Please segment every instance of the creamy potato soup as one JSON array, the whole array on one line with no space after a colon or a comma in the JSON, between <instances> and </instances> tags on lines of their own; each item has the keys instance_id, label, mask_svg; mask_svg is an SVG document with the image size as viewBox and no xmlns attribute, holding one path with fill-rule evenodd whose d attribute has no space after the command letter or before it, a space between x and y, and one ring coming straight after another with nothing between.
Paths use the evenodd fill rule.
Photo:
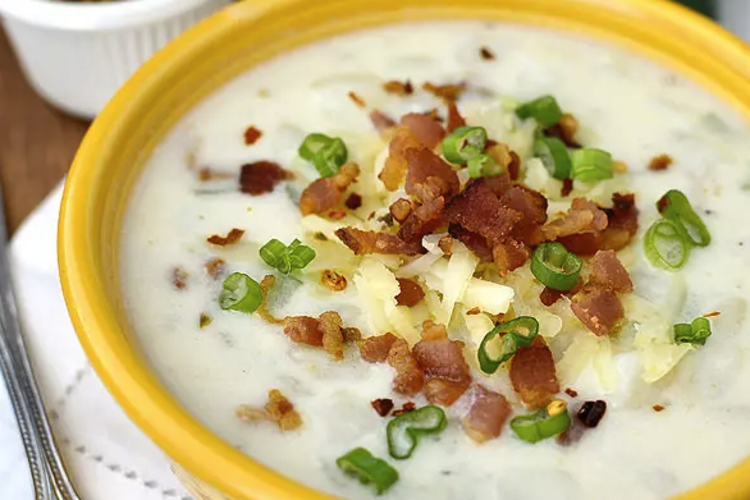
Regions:
<instances>
[{"instance_id":1,"label":"creamy potato soup","mask_svg":"<svg viewBox=\"0 0 750 500\"><path fill-rule=\"evenodd\" d=\"M132 195L120 242L124 296L135 334L160 379L188 410L219 436L260 462L301 483L346 499L516 500L663 499L705 483L750 454L750 332L747 321L750 184L750 130L733 111L683 77L615 47L552 32L478 21L395 25L346 35L298 49L253 69L217 91L183 118L151 156Z\"/></svg>"}]
</instances>

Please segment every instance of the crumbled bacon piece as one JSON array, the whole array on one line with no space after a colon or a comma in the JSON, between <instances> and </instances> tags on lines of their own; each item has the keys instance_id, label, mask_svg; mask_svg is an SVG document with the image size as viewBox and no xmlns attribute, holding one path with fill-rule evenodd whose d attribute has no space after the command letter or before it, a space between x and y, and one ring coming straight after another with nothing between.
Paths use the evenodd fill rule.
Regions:
<instances>
[{"instance_id":1,"label":"crumbled bacon piece","mask_svg":"<svg viewBox=\"0 0 750 500\"><path fill-rule=\"evenodd\" d=\"M451 101L447 104L448 110L448 115L446 129L446 133L451 133L458 128L466 125L466 121L456 106L455 102Z\"/></svg>"},{"instance_id":2,"label":"crumbled bacon piece","mask_svg":"<svg viewBox=\"0 0 750 500\"><path fill-rule=\"evenodd\" d=\"M488 145L485 149L485 153L491 157L496 163L507 171L509 167L514 160L513 154L514 154L506 144L500 143L493 141L493 145Z\"/></svg>"},{"instance_id":3,"label":"crumbled bacon piece","mask_svg":"<svg viewBox=\"0 0 750 500\"><path fill-rule=\"evenodd\" d=\"M651 159L647 169L654 171L661 171L665 170L673 163L673 159L667 154L661 154Z\"/></svg>"},{"instance_id":4,"label":"crumbled bacon piece","mask_svg":"<svg viewBox=\"0 0 750 500\"><path fill-rule=\"evenodd\" d=\"M265 322L272 324L282 324L284 320L277 318L269 312L267 306L269 289L270 290L275 283L275 279L274 275L267 275L261 280L260 285L263 300L256 310L256 312Z\"/></svg>"},{"instance_id":5,"label":"crumbled bacon piece","mask_svg":"<svg viewBox=\"0 0 750 500\"><path fill-rule=\"evenodd\" d=\"M656 404L652 406L652 408L656 413L661 412L664 410L665 410L665 406L664 406L660 404Z\"/></svg>"},{"instance_id":6,"label":"crumbled bacon piece","mask_svg":"<svg viewBox=\"0 0 750 500\"><path fill-rule=\"evenodd\" d=\"M540 337L536 337L531 345L519 348L510 363L510 378L514 389L524 403L533 409L540 408L547 404L552 397L560 391L553 356L551 351L544 340Z\"/></svg>"},{"instance_id":7,"label":"crumbled bacon piece","mask_svg":"<svg viewBox=\"0 0 750 500\"><path fill-rule=\"evenodd\" d=\"M474 307L466 311L466 314L469 315L477 315L481 313L481 309L478 307Z\"/></svg>"},{"instance_id":8,"label":"crumbled bacon piece","mask_svg":"<svg viewBox=\"0 0 750 500\"><path fill-rule=\"evenodd\" d=\"M389 143L389 155L386 160L383 169L378 176L388 191L395 191L399 187L406 174L408 166L406 161L405 152L411 148L420 148L422 145L409 128L401 126L396 129L396 133Z\"/></svg>"},{"instance_id":9,"label":"crumbled bacon piece","mask_svg":"<svg viewBox=\"0 0 750 500\"><path fill-rule=\"evenodd\" d=\"M341 329L345 342L356 342L360 341L362 337L361 332L358 328L354 327L345 327Z\"/></svg>"},{"instance_id":10,"label":"crumbled bacon piece","mask_svg":"<svg viewBox=\"0 0 750 500\"><path fill-rule=\"evenodd\" d=\"M385 254L400 254L412 256L420 254L423 250L420 242L416 242L410 243L403 240L396 235L374 231L365 231L352 227L344 227L335 231L336 236L357 255L363 255L372 253Z\"/></svg>"},{"instance_id":11,"label":"crumbled bacon piece","mask_svg":"<svg viewBox=\"0 0 750 500\"><path fill-rule=\"evenodd\" d=\"M547 240L556 240L562 237L587 232L600 231L606 228L608 221L606 213L601 210L596 204L584 198L575 198L572 202L571 207L565 216L552 221L543 227L543 231L544 235Z\"/></svg>"},{"instance_id":12,"label":"crumbled bacon piece","mask_svg":"<svg viewBox=\"0 0 750 500\"><path fill-rule=\"evenodd\" d=\"M210 277L214 279L218 279L224 275L226 271L226 263L223 259L219 258L212 258L204 264L204 268L206 272Z\"/></svg>"},{"instance_id":13,"label":"crumbled bacon piece","mask_svg":"<svg viewBox=\"0 0 750 500\"><path fill-rule=\"evenodd\" d=\"M505 206L514 210L522 214L522 217L513 230L511 234L515 239L528 245L535 246L541 243L544 238L541 228L547 219L547 199L538 192L524 186L518 185L512 187L504 193L501 199L501 203Z\"/></svg>"},{"instance_id":14,"label":"crumbled bacon piece","mask_svg":"<svg viewBox=\"0 0 750 500\"><path fill-rule=\"evenodd\" d=\"M362 97L357 94L353 91L349 91L348 93L348 97L360 108L364 108L366 107L366 103Z\"/></svg>"},{"instance_id":15,"label":"crumbled bacon piece","mask_svg":"<svg viewBox=\"0 0 750 500\"><path fill-rule=\"evenodd\" d=\"M465 245L479 258L485 262L493 262L493 257L492 250L487 243L486 238L476 233L467 230L458 224L452 223L449 226L449 234L454 238L460 241Z\"/></svg>"},{"instance_id":16,"label":"crumbled bacon piece","mask_svg":"<svg viewBox=\"0 0 750 500\"><path fill-rule=\"evenodd\" d=\"M262 136L262 132L254 126L250 126L245 130L244 135L244 141L246 145L251 145L257 142Z\"/></svg>"},{"instance_id":17,"label":"crumbled bacon piece","mask_svg":"<svg viewBox=\"0 0 750 500\"><path fill-rule=\"evenodd\" d=\"M583 324L590 330L598 336L606 335L610 333L620 320L624 318L624 313L622 304L615 292L605 287L591 286L587 285L574 296L571 306L574 313Z\"/></svg>"},{"instance_id":18,"label":"crumbled bacon piece","mask_svg":"<svg viewBox=\"0 0 750 500\"><path fill-rule=\"evenodd\" d=\"M612 198L614 206L610 209L603 209L607 214L608 220L608 224L602 235L602 249L620 250L629 244L634 237L638 229L638 210L635 205L635 195L631 193L627 194L615 193Z\"/></svg>"},{"instance_id":19,"label":"crumbled bacon piece","mask_svg":"<svg viewBox=\"0 0 750 500\"><path fill-rule=\"evenodd\" d=\"M562 117L558 123L549 127L544 130L544 135L556 137L560 139L570 148L582 148L581 144L576 139L576 134L579 128L579 124L573 115L566 113Z\"/></svg>"},{"instance_id":20,"label":"crumbled bacon piece","mask_svg":"<svg viewBox=\"0 0 750 500\"><path fill-rule=\"evenodd\" d=\"M393 385L395 392L408 396L413 396L420 392L424 385L424 376L421 369L409 347L408 343L403 339L397 339L393 344L388 354L387 360L390 366L394 368L397 374L393 381Z\"/></svg>"},{"instance_id":21,"label":"crumbled bacon piece","mask_svg":"<svg viewBox=\"0 0 750 500\"><path fill-rule=\"evenodd\" d=\"M507 167L510 178L513 181L517 181L520 177L521 159L515 151L510 151L511 158L511 162Z\"/></svg>"},{"instance_id":22,"label":"crumbled bacon piece","mask_svg":"<svg viewBox=\"0 0 750 500\"><path fill-rule=\"evenodd\" d=\"M187 272L183 268L179 267L175 267L172 271L171 276L171 281L174 287L179 290L184 290L187 286L187 280L189 276Z\"/></svg>"},{"instance_id":23,"label":"crumbled bacon piece","mask_svg":"<svg viewBox=\"0 0 750 500\"><path fill-rule=\"evenodd\" d=\"M207 242L219 246L226 246L231 245L237 242L241 239L245 232L246 231L236 228L232 228L226 236L214 235L207 238Z\"/></svg>"},{"instance_id":24,"label":"crumbled bacon piece","mask_svg":"<svg viewBox=\"0 0 750 500\"><path fill-rule=\"evenodd\" d=\"M615 292L625 293L633 291L633 284L627 271L617 257L615 251L611 250L603 250L596 253L589 263L591 270L588 284L597 286L609 289Z\"/></svg>"},{"instance_id":25,"label":"crumbled bacon piece","mask_svg":"<svg viewBox=\"0 0 750 500\"><path fill-rule=\"evenodd\" d=\"M443 327L430 322L424 322L422 338L413 348L413 355L427 380L425 387L425 397L432 403L448 406L452 405L468 388L471 382L471 377L469 367L464 358L462 342L449 340Z\"/></svg>"},{"instance_id":26,"label":"crumbled bacon piece","mask_svg":"<svg viewBox=\"0 0 750 500\"><path fill-rule=\"evenodd\" d=\"M406 193L417 197L424 202L442 196L455 196L460 191L460 182L454 169L447 163L427 148L413 148L406 151L405 156L408 167L405 188Z\"/></svg>"},{"instance_id":27,"label":"crumbled bacon piece","mask_svg":"<svg viewBox=\"0 0 750 500\"><path fill-rule=\"evenodd\" d=\"M393 411L392 416L397 417L404 414L409 413L416 410L417 408L416 404L411 401L407 401L409 402L404 403L400 409Z\"/></svg>"},{"instance_id":28,"label":"crumbled bacon piece","mask_svg":"<svg viewBox=\"0 0 750 500\"><path fill-rule=\"evenodd\" d=\"M578 396L578 392L575 390L571 388L566 388L564 392L569 396L572 398L576 398Z\"/></svg>"},{"instance_id":29,"label":"crumbled bacon piece","mask_svg":"<svg viewBox=\"0 0 750 500\"><path fill-rule=\"evenodd\" d=\"M438 97L447 101L456 101L464 91L466 87L464 83L458 84L454 84L436 85L430 82L425 82L422 87L422 89Z\"/></svg>"},{"instance_id":30,"label":"crumbled bacon piece","mask_svg":"<svg viewBox=\"0 0 750 500\"><path fill-rule=\"evenodd\" d=\"M318 347L323 346L323 333L320 329L318 319L307 316L289 316L283 319L284 332L292 341Z\"/></svg>"},{"instance_id":31,"label":"crumbled bacon piece","mask_svg":"<svg viewBox=\"0 0 750 500\"><path fill-rule=\"evenodd\" d=\"M437 117L436 113L430 112L428 113L409 113L402 116L400 124L408 129L419 142L425 147L433 150L440 143L445 135L445 131Z\"/></svg>"},{"instance_id":32,"label":"crumbled bacon piece","mask_svg":"<svg viewBox=\"0 0 750 500\"><path fill-rule=\"evenodd\" d=\"M488 47L484 46L480 48L480 55L483 60L495 60L495 55Z\"/></svg>"},{"instance_id":33,"label":"crumbled bacon piece","mask_svg":"<svg viewBox=\"0 0 750 500\"><path fill-rule=\"evenodd\" d=\"M572 191L574 186L573 181L571 178L567 178L562 181L561 196L561 197L565 197L569 196Z\"/></svg>"},{"instance_id":34,"label":"crumbled bacon piece","mask_svg":"<svg viewBox=\"0 0 750 500\"><path fill-rule=\"evenodd\" d=\"M360 351L361 356L366 362L375 363L385 362L387 360L389 352L394 343L398 340L398 337L389 332L382 335L369 337L361 341L358 346Z\"/></svg>"},{"instance_id":35,"label":"crumbled bacon piece","mask_svg":"<svg viewBox=\"0 0 750 500\"><path fill-rule=\"evenodd\" d=\"M357 193L351 193L347 198L344 203L347 208L351 210L356 210L362 206L362 196Z\"/></svg>"},{"instance_id":36,"label":"crumbled bacon piece","mask_svg":"<svg viewBox=\"0 0 750 500\"><path fill-rule=\"evenodd\" d=\"M391 118L382 112L378 110L374 110L369 113L370 120L373 125L378 132L382 135L396 126L396 122Z\"/></svg>"},{"instance_id":37,"label":"crumbled bacon piece","mask_svg":"<svg viewBox=\"0 0 750 500\"><path fill-rule=\"evenodd\" d=\"M548 307L552 305L558 301L562 297L563 293L562 291L556 290L545 286L539 297L542 304Z\"/></svg>"},{"instance_id":38,"label":"crumbled bacon piece","mask_svg":"<svg viewBox=\"0 0 750 500\"><path fill-rule=\"evenodd\" d=\"M394 402L390 399L376 399L370 402L372 407L381 417L387 417L394 408Z\"/></svg>"},{"instance_id":39,"label":"crumbled bacon piece","mask_svg":"<svg viewBox=\"0 0 750 500\"><path fill-rule=\"evenodd\" d=\"M397 222L402 223L411 215L413 208L411 203L408 199L404 198L399 198L390 205L389 210L390 213Z\"/></svg>"},{"instance_id":40,"label":"crumbled bacon piece","mask_svg":"<svg viewBox=\"0 0 750 500\"><path fill-rule=\"evenodd\" d=\"M703 314L703 317L707 318L719 316L721 315L721 312L717 311L713 311L708 313Z\"/></svg>"},{"instance_id":41,"label":"crumbled bacon piece","mask_svg":"<svg viewBox=\"0 0 750 500\"><path fill-rule=\"evenodd\" d=\"M337 312L333 311L328 311L321 314L319 318L319 328L322 333L322 345L325 351L332 356L334 360L343 360L343 355L344 337L342 332L343 320Z\"/></svg>"},{"instance_id":42,"label":"crumbled bacon piece","mask_svg":"<svg viewBox=\"0 0 750 500\"><path fill-rule=\"evenodd\" d=\"M453 247L453 237L446 235L441 238L438 242L438 247L443 253L443 254L448 256L452 255Z\"/></svg>"},{"instance_id":43,"label":"crumbled bacon piece","mask_svg":"<svg viewBox=\"0 0 750 500\"><path fill-rule=\"evenodd\" d=\"M398 305L401 305L409 307L413 307L423 300L425 293L421 286L414 280L403 278L397 278L400 290L399 294L395 297Z\"/></svg>"},{"instance_id":44,"label":"crumbled bacon piece","mask_svg":"<svg viewBox=\"0 0 750 500\"><path fill-rule=\"evenodd\" d=\"M338 313L334 311L328 311L321 314L318 319L307 316L290 316L283 319L284 333L295 342L323 348L337 361L343 359L343 344L350 339L356 339L360 335L357 328L343 328L343 321Z\"/></svg>"},{"instance_id":45,"label":"crumbled bacon piece","mask_svg":"<svg viewBox=\"0 0 750 500\"><path fill-rule=\"evenodd\" d=\"M446 218L450 223L459 224L465 229L481 236L492 242L499 242L508 237L515 224L523 217L521 213L503 206L498 198L487 185L484 179L479 179L470 184L461 194L453 198L444 211Z\"/></svg>"},{"instance_id":46,"label":"crumbled bacon piece","mask_svg":"<svg viewBox=\"0 0 750 500\"><path fill-rule=\"evenodd\" d=\"M326 214L329 219L334 220L339 220L343 219L346 215L346 211L342 209L334 209L336 210L331 210Z\"/></svg>"},{"instance_id":47,"label":"crumbled bacon piece","mask_svg":"<svg viewBox=\"0 0 750 500\"><path fill-rule=\"evenodd\" d=\"M391 80L383 83L383 88L386 92L395 94L401 96L405 96L413 94L413 86L409 79L404 82L396 80Z\"/></svg>"},{"instance_id":48,"label":"crumbled bacon piece","mask_svg":"<svg viewBox=\"0 0 750 500\"><path fill-rule=\"evenodd\" d=\"M340 201L343 194L353 182L355 182L360 172L359 167L356 163L350 162L342 166L338 172L330 177L317 179L307 186L302 193L299 204L300 210L303 215L318 214L324 213L337 205Z\"/></svg>"},{"instance_id":49,"label":"crumbled bacon piece","mask_svg":"<svg viewBox=\"0 0 750 500\"><path fill-rule=\"evenodd\" d=\"M506 398L501 394L490 390L481 385L476 384L473 395L473 401L468 413L462 420L463 427L468 436L479 444L495 438L499 437L506 422L512 412L512 408Z\"/></svg>"},{"instance_id":50,"label":"crumbled bacon piece","mask_svg":"<svg viewBox=\"0 0 750 500\"><path fill-rule=\"evenodd\" d=\"M492 248L493 260L497 267L500 275L504 277L511 271L523 266L530 256L529 248L522 243L512 238L509 238L502 243L498 243Z\"/></svg>"},{"instance_id":51,"label":"crumbled bacon piece","mask_svg":"<svg viewBox=\"0 0 750 500\"><path fill-rule=\"evenodd\" d=\"M277 389L274 389L269 392L269 397L265 409L269 419L276 423L282 431L293 430L299 428L302 424L302 420L300 415L295 409L293 404Z\"/></svg>"},{"instance_id":52,"label":"crumbled bacon piece","mask_svg":"<svg viewBox=\"0 0 750 500\"><path fill-rule=\"evenodd\" d=\"M242 165L239 182L241 192L252 195L258 195L272 192L277 184L285 180L293 178L293 175L274 162L264 160L253 162L253 163Z\"/></svg>"},{"instance_id":53,"label":"crumbled bacon piece","mask_svg":"<svg viewBox=\"0 0 750 500\"><path fill-rule=\"evenodd\" d=\"M341 291L346 289L347 285L347 280L345 276L331 269L327 269L321 272L321 282L332 291Z\"/></svg>"},{"instance_id":54,"label":"crumbled bacon piece","mask_svg":"<svg viewBox=\"0 0 750 500\"><path fill-rule=\"evenodd\" d=\"M428 200L423 204L419 205L407 218L403 223L398 232L398 237L407 242L417 243L421 241L423 236L430 233L438 227L442 222L442 211L445 205L444 196L440 196Z\"/></svg>"}]
</instances>

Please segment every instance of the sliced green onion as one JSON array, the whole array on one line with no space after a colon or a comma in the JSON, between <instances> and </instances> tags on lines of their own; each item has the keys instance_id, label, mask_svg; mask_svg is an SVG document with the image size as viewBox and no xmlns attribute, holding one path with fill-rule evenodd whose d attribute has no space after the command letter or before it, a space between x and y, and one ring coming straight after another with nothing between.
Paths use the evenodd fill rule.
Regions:
<instances>
[{"instance_id":1,"label":"sliced green onion","mask_svg":"<svg viewBox=\"0 0 750 500\"><path fill-rule=\"evenodd\" d=\"M546 407L532 414L519 416L512 419L510 423L511 428L516 434L522 440L532 444L540 441L560 434L569 428L571 424L571 419L567 409L563 406L563 410L551 417Z\"/></svg>"},{"instance_id":2,"label":"sliced green onion","mask_svg":"<svg viewBox=\"0 0 750 500\"><path fill-rule=\"evenodd\" d=\"M683 323L674 325L674 339L676 343L689 343L695 345L704 345L708 337L712 334L710 322L707 318L701 316L694 319L691 324Z\"/></svg>"},{"instance_id":3,"label":"sliced green onion","mask_svg":"<svg viewBox=\"0 0 750 500\"><path fill-rule=\"evenodd\" d=\"M541 127L546 128L559 122L563 115L562 111L555 98L551 96L546 95L518 106L515 110L516 116L521 119L534 118Z\"/></svg>"},{"instance_id":4,"label":"sliced green onion","mask_svg":"<svg viewBox=\"0 0 750 500\"><path fill-rule=\"evenodd\" d=\"M538 334L539 324L535 318L528 316L523 316L501 323L486 334L478 349L478 359L481 369L484 373L491 374L495 372L501 364L509 360L517 351L519 347L528 346ZM500 333L506 333L499 340L499 347L497 341L493 342Z\"/></svg>"},{"instance_id":5,"label":"sliced green onion","mask_svg":"<svg viewBox=\"0 0 750 500\"><path fill-rule=\"evenodd\" d=\"M301 244L300 240L295 239L288 247L277 239L272 239L260 248L259 253L262 260L271 267L278 269L282 274L287 274L296 269L302 269L308 265L316 256L315 250L308 246Z\"/></svg>"},{"instance_id":6,"label":"sliced green onion","mask_svg":"<svg viewBox=\"0 0 750 500\"><path fill-rule=\"evenodd\" d=\"M674 221L667 219L659 219L647 231L644 238L644 246L645 254L652 264L661 268L674 270L682 267L686 262L689 256L691 248L688 238L683 230Z\"/></svg>"},{"instance_id":7,"label":"sliced green onion","mask_svg":"<svg viewBox=\"0 0 750 500\"><path fill-rule=\"evenodd\" d=\"M345 164L348 157L348 152L345 144L341 138L335 138L329 145L325 146L316 152L312 161L314 166L322 177L330 177L336 174L340 170L341 166Z\"/></svg>"},{"instance_id":8,"label":"sliced green onion","mask_svg":"<svg viewBox=\"0 0 750 500\"><path fill-rule=\"evenodd\" d=\"M392 457L398 459L406 459L410 457L415 449L421 436L425 435L438 434L444 430L447 424L446 415L442 409L434 405L429 405L414 411L403 414L391 420L387 426L387 436L389 452Z\"/></svg>"},{"instance_id":9,"label":"sliced green onion","mask_svg":"<svg viewBox=\"0 0 750 500\"><path fill-rule=\"evenodd\" d=\"M569 178L571 174L571 162L567 147L563 141L556 137L551 137L539 136L535 139L534 146L534 155L540 158L546 168L554 178L561 180Z\"/></svg>"},{"instance_id":10,"label":"sliced green onion","mask_svg":"<svg viewBox=\"0 0 750 500\"><path fill-rule=\"evenodd\" d=\"M299 156L310 162L312 162L316 153L333 142L333 138L321 133L310 133L304 140L298 150Z\"/></svg>"},{"instance_id":11,"label":"sliced green onion","mask_svg":"<svg viewBox=\"0 0 750 500\"><path fill-rule=\"evenodd\" d=\"M613 162L611 154L603 150L592 148L581 148L572 152L571 157L572 168L571 173L571 177L575 180L588 183L592 183L613 177Z\"/></svg>"},{"instance_id":12,"label":"sliced green onion","mask_svg":"<svg viewBox=\"0 0 750 500\"><path fill-rule=\"evenodd\" d=\"M539 245L535 250L532 259L531 266L531 270L534 276L546 286L553 289L561 291L566 291L572 289L578 282L582 267L582 261L579 257L572 253L568 252L562 244L557 242L549 242Z\"/></svg>"},{"instance_id":13,"label":"sliced green onion","mask_svg":"<svg viewBox=\"0 0 750 500\"><path fill-rule=\"evenodd\" d=\"M449 135L444 138L441 144L442 153L446 160L455 164L464 164L474 157L481 154L485 149L487 141L487 135L486 130L482 127L463 126L457 128Z\"/></svg>"},{"instance_id":14,"label":"sliced green onion","mask_svg":"<svg viewBox=\"0 0 750 500\"><path fill-rule=\"evenodd\" d=\"M219 303L221 308L225 310L234 310L246 313L252 313L259 307L263 300L263 295L260 285L254 280L246 274L240 272L236 272L225 278L219 297Z\"/></svg>"},{"instance_id":15,"label":"sliced green onion","mask_svg":"<svg viewBox=\"0 0 750 500\"><path fill-rule=\"evenodd\" d=\"M398 481L399 477L397 470L395 469L385 461L372 455L369 451L363 448L356 448L336 460L337 467L348 475L357 478L363 485L372 485L379 496L382 494Z\"/></svg>"},{"instance_id":16,"label":"sliced green onion","mask_svg":"<svg viewBox=\"0 0 750 500\"><path fill-rule=\"evenodd\" d=\"M491 156L482 153L468 160L467 166L468 172L470 178L478 178L483 176L488 177L498 176L504 170L501 166L497 164Z\"/></svg>"},{"instance_id":17,"label":"sliced green onion","mask_svg":"<svg viewBox=\"0 0 750 500\"><path fill-rule=\"evenodd\" d=\"M693 209L685 194L678 190L673 190L668 191L657 203L657 208L664 217L673 221L682 227L690 241L693 245L704 247L710 244L711 240L711 236L706 226L702 220Z\"/></svg>"}]
</instances>

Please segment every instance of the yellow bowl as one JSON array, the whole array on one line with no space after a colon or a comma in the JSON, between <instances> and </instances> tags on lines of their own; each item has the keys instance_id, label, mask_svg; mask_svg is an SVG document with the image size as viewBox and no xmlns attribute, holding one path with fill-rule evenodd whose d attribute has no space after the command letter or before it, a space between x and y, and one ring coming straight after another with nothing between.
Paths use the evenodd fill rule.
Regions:
<instances>
[{"instance_id":1,"label":"yellow bowl","mask_svg":"<svg viewBox=\"0 0 750 500\"><path fill-rule=\"evenodd\" d=\"M750 117L750 49L715 24L673 3L662 0L461 0L245 0L213 16L176 40L144 66L115 97L92 126L81 147L67 181L59 228L59 254L63 291L76 332L99 376L130 417L189 475L186 481L196 492L205 486L204 498L247 500L332 500L330 496L309 489L248 458L208 430L180 406L150 370L133 339L120 296L117 255L120 223L130 188L154 146L182 115L210 92L248 68L292 48L324 37L371 26L410 20L476 18L544 26L578 33L624 45L687 74ZM680 496L679 500L737 500L750 498L750 458L701 488Z\"/></svg>"}]
</instances>

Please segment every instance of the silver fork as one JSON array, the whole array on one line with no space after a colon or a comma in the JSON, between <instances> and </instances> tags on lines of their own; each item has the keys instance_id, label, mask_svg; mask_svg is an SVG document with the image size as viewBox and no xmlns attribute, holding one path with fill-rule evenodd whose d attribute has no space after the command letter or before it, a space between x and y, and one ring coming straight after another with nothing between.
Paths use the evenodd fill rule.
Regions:
<instances>
[{"instance_id":1,"label":"silver fork","mask_svg":"<svg viewBox=\"0 0 750 500\"><path fill-rule=\"evenodd\" d=\"M41 396L32 371L30 361L23 338L11 284L7 246L8 240L7 229L2 197L2 190L0 186L0 368L4 377L17 421L30 468L36 500L80 500L69 478L58 450L50 424L45 412Z\"/></svg>"}]
</instances>

